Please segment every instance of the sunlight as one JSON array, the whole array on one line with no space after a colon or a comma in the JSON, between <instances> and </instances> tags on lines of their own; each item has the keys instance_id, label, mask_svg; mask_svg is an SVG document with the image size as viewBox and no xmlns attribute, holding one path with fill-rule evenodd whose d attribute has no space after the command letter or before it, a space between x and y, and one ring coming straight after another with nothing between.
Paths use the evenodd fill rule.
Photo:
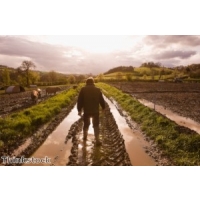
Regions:
<instances>
[{"instance_id":1,"label":"sunlight","mask_svg":"<svg viewBox=\"0 0 200 200\"><path fill-rule=\"evenodd\" d=\"M116 36L107 35L97 36L99 35L93 36L95 35L88 36L90 35L84 36L66 36L60 35L62 36L46 36L42 38L48 43L60 45L77 47L92 53L107 53L112 52L116 50L128 50L132 48L141 38L141 36L120 36L114 35Z\"/></svg>"}]
</instances>

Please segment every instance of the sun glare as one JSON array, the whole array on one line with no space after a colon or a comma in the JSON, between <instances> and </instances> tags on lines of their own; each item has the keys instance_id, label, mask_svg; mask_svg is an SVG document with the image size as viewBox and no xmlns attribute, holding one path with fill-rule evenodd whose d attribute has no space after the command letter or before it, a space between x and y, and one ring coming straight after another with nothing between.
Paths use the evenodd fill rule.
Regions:
<instances>
[{"instance_id":1,"label":"sun glare","mask_svg":"<svg viewBox=\"0 0 200 200\"><path fill-rule=\"evenodd\" d=\"M138 37L122 36L114 36L108 35L96 36L90 35L92 36L64 36L60 35L62 36L45 36L45 42L47 42L53 44L68 46L71 46L83 49L89 52L94 53L109 53L118 50L127 50L133 47L134 44L138 41Z\"/></svg>"}]
</instances>

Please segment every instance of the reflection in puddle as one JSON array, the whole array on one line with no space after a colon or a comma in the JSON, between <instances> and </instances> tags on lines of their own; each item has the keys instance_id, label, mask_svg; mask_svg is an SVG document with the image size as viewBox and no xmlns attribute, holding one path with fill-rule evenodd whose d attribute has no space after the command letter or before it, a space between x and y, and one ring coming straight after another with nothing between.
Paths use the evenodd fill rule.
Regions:
<instances>
[{"instance_id":1,"label":"reflection in puddle","mask_svg":"<svg viewBox=\"0 0 200 200\"><path fill-rule=\"evenodd\" d=\"M128 125L124 117L122 117L118 111L113 103L105 97L105 101L106 100L115 119L119 129L125 141L125 147L131 161L131 164L134 166L155 166L156 164L154 160L146 153L144 148L143 147L145 146L145 142L140 133L138 130L132 130Z\"/></svg>"},{"instance_id":2,"label":"reflection in puddle","mask_svg":"<svg viewBox=\"0 0 200 200\"><path fill-rule=\"evenodd\" d=\"M164 115L168 118L175 122L179 125L183 126L195 131L200 134L200 124L191 119L184 117L180 116L177 114L169 110L164 107L159 105L155 105L155 104L144 99L138 99L139 102L148 107L154 109L158 112Z\"/></svg>"},{"instance_id":3,"label":"reflection in puddle","mask_svg":"<svg viewBox=\"0 0 200 200\"><path fill-rule=\"evenodd\" d=\"M76 104L69 114L47 138L43 144L38 148L34 154L29 157L42 158L46 156L51 159L51 163L29 164L23 164L27 166L30 165L34 166L39 165L41 166L48 165L65 166L68 162L71 154L71 150L73 145L72 140L68 140L67 144L65 144L65 139L70 129L72 124L79 119L77 111ZM115 119L120 131L122 134L125 141L125 147L130 159L133 166L155 166L156 164L154 160L145 152L144 146L147 145L142 137L140 132L137 130L131 130L128 125L124 117L121 116L113 103L106 98L105 98ZM85 143L83 142L78 146L78 159L82 165L87 165L87 163L90 163L90 157L88 157L87 152L91 151L94 145L93 143L94 137L94 131L91 123L89 130L88 139ZM80 142L84 140L81 138ZM80 138L82 135L80 133Z\"/></svg>"},{"instance_id":4,"label":"reflection in puddle","mask_svg":"<svg viewBox=\"0 0 200 200\"><path fill-rule=\"evenodd\" d=\"M47 163L42 163L36 165L50 165L53 164L59 166L66 165L67 161L68 163L68 158L70 154L72 145L72 141L68 140L67 144L65 144L65 139L71 126L74 122L75 121L79 119L76 106L71 110L69 114L58 126L47 138L43 144L35 151L36 152L29 157L39 158L43 158L46 156L51 159L51 164ZM35 166L36 164L24 164L27 165L31 165Z\"/></svg>"}]
</instances>

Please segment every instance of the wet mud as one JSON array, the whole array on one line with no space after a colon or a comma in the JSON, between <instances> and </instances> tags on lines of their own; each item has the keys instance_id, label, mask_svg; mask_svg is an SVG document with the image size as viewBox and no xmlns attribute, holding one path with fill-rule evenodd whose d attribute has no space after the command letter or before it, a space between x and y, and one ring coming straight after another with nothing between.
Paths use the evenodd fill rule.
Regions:
<instances>
[{"instance_id":1,"label":"wet mud","mask_svg":"<svg viewBox=\"0 0 200 200\"><path fill-rule=\"evenodd\" d=\"M83 141L83 131L82 133L83 122L82 118L75 120L75 114L78 119L75 102L69 107L65 109L50 122L42 127L32 137L27 139L25 143L14 150L12 153L4 154L4 156L8 156L20 158L21 157L47 157L51 159L51 163L35 164L22 164L26 166L42 166L46 165L55 166L64 166L62 165L71 166L140 166L171 165L170 161L166 158L162 156L162 152L158 149L156 145L143 134L139 127L135 122L131 121L127 114L113 101L106 99L107 105L104 115L100 115L100 140L103 144L100 146L96 146L92 125L90 125L87 141ZM63 129L64 125L64 132L61 136L61 128ZM23 165L14 163L6 165ZM48 144L50 143L54 143L56 145ZM65 124L60 127L61 123ZM65 128L67 124L69 128Z\"/></svg>"},{"instance_id":2,"label":"wet mud","mask_svg":"<svg viewBox=\"0 0 200 200\"><path fill-rule=\"evenodd\" d=\"M28 108L34 105L36 105L32 102L31 97L31 91L27 91L25 92L10 94L1 94L0 97L0 117L4 117L12 113ZM46 95L46 93L44 89L42 89L41 92L41 97L38 102L38 103L43 101L49 98L50 97L52 97L52 95ZM68 86L62 86L60 92L67 90L71 87Z\"/></svg>"},{"instance_id":3,"label":"wet mud","mask_svg":"<svg viewBox=\"0 0 200 200\"><path fill-rule=\"evenodd\" d=\"M198 123L193 120L186 117L183 117L173 112L165 107L158 105L155 104L146 100L142 99L138 99L139 102L148 107L155 110L156 112L160 113L176 123L181 126L183 126L195 131L199 134L200 134L200 123Z\"/></svg>"},{"instance_id":4,"label":"wet mud","mask_svg":"<svg viewBox=\"0 0 200 200\"><path fill-rule=\"evenodd\" d=\"M150 139L140 128L139 124L138 124L132 120L130 116L113 100L115 99L111 99L107 102L111 101L112 103L113 104L109 103L111 110L114 115L117 122L118 126L124 137L127 151L131 160L132 165L137 166L168 166L173 165L173 164L169 158L164 155L163 155L162 151L153 140Z\"/></svg>"},{"instance_id":5,"label":"wet mud","mask_svg":"<svg viewBox=\"0 0 200 200\"><path fill-rule=\"evenodd\" d=\"M181 116L189 118L199 123L200 123L200 83L180 83L158 82L152 82L154 83L148 82L126 82L124 83L114 83L110 85L112 85L126 93L128 93L138 99L144 99L149 101L157 105L163 106L163 107L168 109Z\"/></svg>"},{"instance_id":6,"label":"wet mud","mask_svg":"<svg viewBox=\"0 0 200 200\"><path fill-rule=\"evenodd\" d=\"M71 105L66 108L62 109L62 111L57 115L48 123L40 127L32 136L28 138L22 143L21 142L19 146L17 142L16 141L16 146L12 147L13 148L6 149L6 148L1 150L0 153L1 156L7 156L13 158L20 158L22 157L27 158L31 156L45 141L47 138L56 128L64 119L70 112L76 103L76 99ZM4 160L0 159L0 165L9 165L13 166L18 165L22 165L22 163L8 163L4 164L2 163L3 161Z\"/></svg>"},{"instance_id":7,"label":"wet mud","mask_svg":"<svg viewBox=\"0 0 200 200\"><path fill-rule=\"evenodd\" d=\"M100 123L100 140L103 144L100 146L95 145L95 141L94 136L90 131L88 135L87 141L83 141L82 126L83 128L83 120L81 119L74 123L71 128L66 138L66 143L71 137L73 144L67 165L68 166L131 166L131 162L128 154L125 147L125 142L122 135L119 130L115 120L111 112L109 107L107 106L105 113L101 118Z\"/></svg>"},{"instance_id":8,"label":"wet mud","mask_svg":"<svg viewBox=\"0 0 200 200\"><path fill-rule=\"evenodd\" d=\"M139 125L132 121L126 112L123 111L117 103L113 101L109 103L110 100L106 99L107 103L105 114L100 116L100 139L103 145L99 146L95 146L95 139L92 126L89 130L87 141L83 141L83 134L82 132L83 122L82 118L79 119L76 111L76 118L68 114L75 108L76 99L71 106L65 109L59 114L50 122L39 129L32 137L27 139L22 145L15 145L19 147L1 152L4 156L24 157L26 158L35 155L35 157L39 155L43 157L49 156L52 162L44 165L59 166L115 166L163 166L174 165L169 159L162 155L162 152L153 141L148 138L140 129ZM58 142L56 138L52 136L54 133L59 138L60 130L56 128L67 119L68 127L64 132ZM54 142L58 147L48 146L49 141ZM22 165L20 164L11 164L14 165ZM47 145L45 148L43 144ZM44 150L39 151L40 148Z\"/></svg>"}]
</instances>

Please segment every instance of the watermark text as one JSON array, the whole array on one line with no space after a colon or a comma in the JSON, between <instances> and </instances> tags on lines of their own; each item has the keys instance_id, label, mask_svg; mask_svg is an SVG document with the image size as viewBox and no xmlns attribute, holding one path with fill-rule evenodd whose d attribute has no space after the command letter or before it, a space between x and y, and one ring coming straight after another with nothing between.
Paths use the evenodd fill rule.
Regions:
<instances>
[{"instance_id":1,"label":"watermark text","mask_svg":"<svg viewBox=\"0 0 200 200\"><path fill-rule=\"evenodd\" d=\"M23 157L13 157L5 156L1 156L2 162L4 164L37 164L48 163L46 164L50 163L49 164L51 163L51 158L50 158L46 156L43 158L36 158L34 157L26 158L22 156Z\"/></svg>"}]
</instances>

